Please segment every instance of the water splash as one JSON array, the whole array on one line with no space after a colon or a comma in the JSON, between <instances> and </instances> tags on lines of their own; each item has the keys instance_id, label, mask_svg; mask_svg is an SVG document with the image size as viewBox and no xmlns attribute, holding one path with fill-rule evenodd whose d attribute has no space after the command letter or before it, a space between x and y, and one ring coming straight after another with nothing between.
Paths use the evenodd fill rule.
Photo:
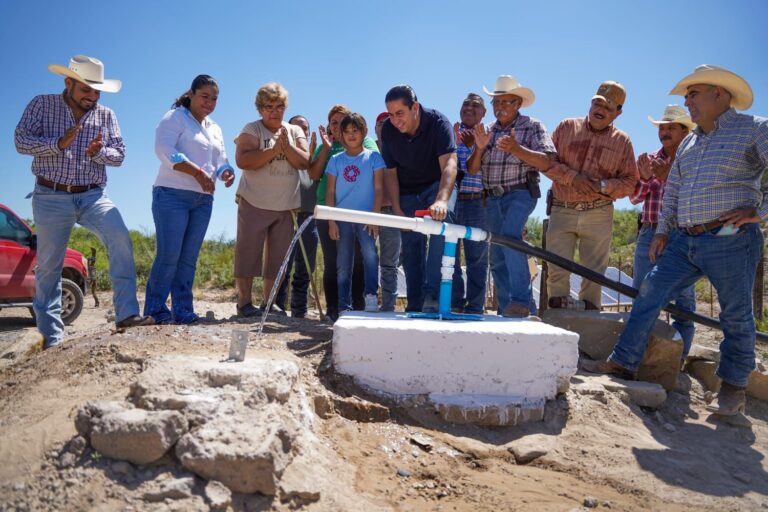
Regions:
<instances>
[{"instance_id":1,"label":"water splash","mask_svg":"<svg viewBox=\"0 0 768 512\"><path fill-rule=\"evenodd\" d=\"M298 228L288 248L287 252L276 277L264 310L260 323L256 331L258 340L263 338L263 330L266 320L281 284L284 275L287 269L290 257L297 242L303 232L314 218L314 216L310 214Z\"/></svg>"}]
</instances>

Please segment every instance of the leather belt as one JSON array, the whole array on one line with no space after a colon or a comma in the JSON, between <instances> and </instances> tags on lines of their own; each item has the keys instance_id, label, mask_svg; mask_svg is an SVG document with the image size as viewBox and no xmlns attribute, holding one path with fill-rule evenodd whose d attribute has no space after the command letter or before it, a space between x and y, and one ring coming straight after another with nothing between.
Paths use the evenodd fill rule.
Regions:
<instances>
[{"instance_id":1,"label":"leather belt","mask_svg":"<svg viewBox=\"0 0 768 512\"><path fill-rule=\"evenodd\" d=\"M527 183L522 183L514 185L495 185L491 188L487 188L485 191L488 197L492 197L497 198L503 196L505 193L513 191L526 189L528 188Z\"/></svg>"},{"instance_id":2,"label":"leather belt","mask_svg":"<svg viewBox=\"0 0 768 512\"><path fill-rule=\"evenodd\" d=\"M484 199L486 196L484 192L468 193L464 193L460 192L457 196L458 201L459 200L475 200Z\"/></svg>"},{"instance_id":3,"label":"leather belt","mask_svg":"<svg viewBox=\"0 0 768 512\"><path fill-rule=\"evenodd\" d=\"M610 205L614 202L608 199L599 199L594 201L588 202L566 202L555 199L552 200L552 205L555 206L572 209L579 211L583 211L597 208Z\"/></svg>"},{"instance_id":4,"label":"leather belt","mask_svg":"<svg viewBox=\"0 0 768 512\"><path fill-rule=\"evenodd\" d=\"M36 182L40 185L54 190L55 191L64 191L70 193L80 193L85 192L92 189L101 187L102 186L97 184L81 185L67 185L59 184L38 176Z\"/></svg>"},{"instance_id":5,"label":"leather belt","mask_svg":"<svg viewBox=\"0 0 768 512\"><path fill-rule=\"evenodd\" d=\"M707 223L697 225L689 227L684 227L680 229L690 236L697 236L709 231L722 227L725 224L721 221L718 220Z\"/></svg>"}]
</instances>

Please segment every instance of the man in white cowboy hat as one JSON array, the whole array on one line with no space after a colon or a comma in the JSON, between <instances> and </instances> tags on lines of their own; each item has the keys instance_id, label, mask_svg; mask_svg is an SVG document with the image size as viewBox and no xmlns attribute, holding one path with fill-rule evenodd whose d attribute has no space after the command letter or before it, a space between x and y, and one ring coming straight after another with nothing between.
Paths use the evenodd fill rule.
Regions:
<instances>
[{"instance_id":1,"label":"man in white cowboy hat","mask_svg":"<svg viewBox=\"0 0 768 512\"><path fill-rule=\"evenodd\" d=\"M547 170L552 165L556 149L544 126L539 120L520 114L520 108L531 106L535 99L534 92L509 75L500 75L496 81L493 92L484 87L485 93L492 97L491 103L496 120L488 131L480 122L475 128L475 138L476 150L469 159L468 167L471 174L482 172L483 183L487 197L486 214L488 229L495 233L521 239L528 218L534 209L540 196L538 171ZM525 255L511 249L492 246L491 251L491 268L496 286L499 312L505 317L525 317L531 314L530 308L532 291L529 269Z\"/></svg>"},{"instance_id":2,"label":"man in white cowboy hat","mask_svg":"<svg viewBox=\"0 0 768 512\"><path fill-rule=\"evenodd\" d=\"M644 278L653 266L648 255L649 248L657 227L660 214L665 184L678 147L683 140L696 125L692 121L683 107L676 105L668 105L659 121L648 116L649 121L658 128L658 136L662 146L659 150L652 154L644 153L638 157L638 167L640 178L630 199L631 204L644 203L642 211L634 258L633 287L639 289ZM695 329L694 322L673 315L673 326L680 334L684 343L682 358L685 361L691 346ZM694 312L696 307L695 288L693 284L683 290L674 303L684 310Z\"/></svg>"},{"instance_id":3,"label":"man in white cowboy hat","mask_svg":"<svg viewBox=\"0 0 768 512\"><path fill-rule=\"evenodd\" d=\"M573 259L578 245L580 263L602 275L607 268L612 234L613 202L632 193L637 180L637 168L632 144L627 134L612 124L621 113L627 95L624 87L616 81L604 81L592 98L587 117L564 119L553 132L553 139L557 152L557 162L544 173L554 182L551 191L551 212L546 238L547 249L565 258ZM570 272L551 264L547 282L550 307L562 307L570 301ZM584 278L578 298L590 309L599 309L601 304L601 286Z\"/></svg>"},{"instance_id":4,"label":"man in white cowboy hat","mask_svg":"<svg viewBox=\"0 0 768 512\"><path fill-rule=\"evenodd\" d=\"M755 326L752 309L752 292L756 269L762 253L764 239L758 224L768 216L768 204L761 181L768 164L768 118L736 113L752 105L752 90L745 80L730 71L705 64L681 80L669 94L685 95L685 103L697 128L680 144L665 187L661 217L649 250L649 257L655 264L643 283L626 326L608 361L583 361L583 367L589 371L634 376L644 354L650 330L661 309L672 299L702 276L707 277L716 289L721 307L720 322L724 335L717 375L723 380L716 402L708 407L712 412L723 415L734 415L744 410L747 380L755 365Z\"/></svg>"},{"instance_id":5,"label":"man in white cowboy hat","mask_svg":"<svg viewBox=\"0 0 768 512\"><path fill-rule=\"evenodd\" d=\"M65 252L72 228L77 223L95 232L105 244L108 250L116 320L119 328L152 324L151 317L140 317L136 293L136 277L131 239L119 212L104 191L107 180L105 166L119 166L123 162L125 149L115 114L108 108L98 104L101 92L117 92L121 87L121 81L104 79L103 64L97 59L77 54L71 59L68 67L50 65L49 70L64 77L65 89L62 93L36 96L28 105L15 131L15 142L18 153L33 155L32 170L37 182L32 196L33 215L37 233L37 248L36 291L33 303L38 328L45 341L45 349L57 345L62 341L64 328L61 319L61 274Z\"/></svg>"}]
</instances>

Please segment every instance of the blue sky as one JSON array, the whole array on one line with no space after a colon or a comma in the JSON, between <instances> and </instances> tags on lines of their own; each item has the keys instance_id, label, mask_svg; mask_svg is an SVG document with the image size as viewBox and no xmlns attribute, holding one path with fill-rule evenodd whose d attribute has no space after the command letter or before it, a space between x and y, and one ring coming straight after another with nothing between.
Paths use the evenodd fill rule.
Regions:
<instances>
[{"instance_id":1,"label":"blue sky","mask_svg":"<svg viewBox=\"0 0 768 512\"><path fill-rule=\"evenodd\" d=\"M24 197L32 190L31 157L16 154L12 133L27 103L34 95L61 92L64 80L46 70L48 63L66 64L77 53L95 56L105 62L106 77L124 80L121 93L102 95L102 103L116 110L127 148L127 157L121 168L108 168L108 190L130 228L154 231L151 213L151 189L159 166L153 150L155 126L172 102L200 72L213 75L220 84L219 104L212 117L221 125L233 161L235 137L244 124L258 117L253 104L257 87L272 80L282 83L290 93L287 117L299 113L308 117L313 129L325 121L329 107L340 102L363 114L372 126L389 86L404 82L413 85L423 105L438 109L454 121L467 92L482 93L483 84L491 88L498 74L511 74L536 92L537 101L522 112L543 121L551 133L562 118L586 115L590 98L602 80L621 81L629 91L624 113L615 124L629 133L637 154L659 148L656 132L645 116L659 117L665 105L683 100L666 94L677 81L703 62L722 66L741 74L752 85L756 98L749 113L768 116L768 69L766 65L768 2L648 1L642 3L593 1L520 2L488 0L484 2L366 2L146 1L96 3L26 2L8 0L0 5L0 37L4 75L0 83L0 96L4 101L0 123L0 163L4 180L0 200L25 217L31 217L31 202ZM218 187L208 236L233 238L236 230L235 188ZM544 206L541 200L533 215L544 217ZM631 206L623 199L618 207Z\"/></svg>"}]
</instances>

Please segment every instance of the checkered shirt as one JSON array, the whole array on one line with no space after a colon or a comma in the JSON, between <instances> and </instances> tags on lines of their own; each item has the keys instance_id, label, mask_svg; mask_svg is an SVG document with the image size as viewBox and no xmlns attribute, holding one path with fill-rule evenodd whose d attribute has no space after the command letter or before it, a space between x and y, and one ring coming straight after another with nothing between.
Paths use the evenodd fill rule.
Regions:
<instances>
[{"instance_id":1,"label":"checkered shirt","mask_svg":"<svg viewBox=\"0 0 768 512\"><path fill-rule=\"evenodd\" d=\"M481 158L481 171L485 188L491 191L496 185L507 186L514 186L524 184L527 179L527 172L538 170L525 163L517 157L498 148L495 142L502 136L509 135L514 130L516 140L522 146L531 150L553 155L557 152L555 147L543 123L536 119L519 114L515 120L507 127L501 127L496 121L491 127L491 139Z\"/></svg>"},{"instance_id":2,"label":"checkered shirt","mask_svg":"<svg viewBox=\"0 0 768 512\"><path fill-rule=\"evenodd\" d=\"M763 200L768 187L762 184L763 173L768 167L768 118L741 114L730 108L718 118L714 130L707 135L698 127L684 140L679 147L666 184L661 215L657 233L667 233L676 226L689 227L715 221L724 213L732 209L754 207L762 219L768 218L768 201Z\"/></svg>"},{"instance_id":3,"label":"checkered shirt","mask_svg":"<svg viewBox=\"0 0 768 512\"><path fill-rule=\"evenodd\" d=\"M104 186L107 181L105 166L120 166L125 156L125 148L116 117L112 110L99 104L97 104L81 118L82 129L71 145L63 150L58 149L57 142L69 128L75 125L73 113L61 94L36 96L26 108L15 130L15 145L19 153L33 156L32 173L58 184L80 186L93 184ZM91 159L86 154L86 147L100 132L105 146Z\"/></svg>"},{"instance_id":4,"label":"checkered shirt","mask_svg":"<svg viewBox=\"0 0 768 512\"><path fill-rule=\"evenodd\" d=\"M639 179L636 185L634 193L629 198L632 204L644 203L641 220L644 223L658 224L662 203L665 183L654 175L648 180ZM660 150L650 155L653 158L666 159L667 157L663 147Z\"/></svg>"}]
</instances>

